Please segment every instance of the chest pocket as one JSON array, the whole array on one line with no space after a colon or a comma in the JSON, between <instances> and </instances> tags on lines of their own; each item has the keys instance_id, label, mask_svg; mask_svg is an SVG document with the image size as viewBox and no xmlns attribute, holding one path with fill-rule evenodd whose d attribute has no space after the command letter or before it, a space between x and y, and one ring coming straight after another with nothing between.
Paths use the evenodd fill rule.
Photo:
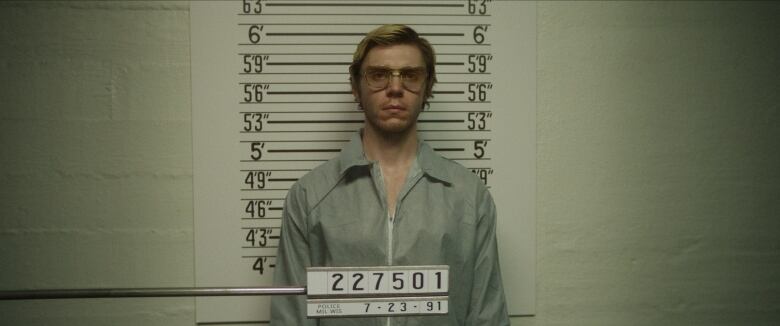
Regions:
<instances>
[{"instance_id":1,"label":"chest pocket","mask_svg":"<svg viewBox=\"0 0 780 326\"><path fill-rule=\"evenodd\" d=\"M395 229L397 242L394 251L398 253L398 263L408 265L427 265L434 264L461 265L466 263L473 255L473 251L475 228L474 208L470 201L463 198L463 194L445 186L435 184L411 193L404 199Z\"/></svg>"},{"instance_id":2,"label":"chest pocket","mask_svg":"<svg viewBox=\"0 0 780 326\"><path fill-rule=\"evenodd\" d=\"M339 189L332 193L311 212L309 235L312 264L322 266L373 266L386 264L386 256L387 220L380 203L374 198L362 187L351 187L349 193Z\"/></svg>"}]
</instances>

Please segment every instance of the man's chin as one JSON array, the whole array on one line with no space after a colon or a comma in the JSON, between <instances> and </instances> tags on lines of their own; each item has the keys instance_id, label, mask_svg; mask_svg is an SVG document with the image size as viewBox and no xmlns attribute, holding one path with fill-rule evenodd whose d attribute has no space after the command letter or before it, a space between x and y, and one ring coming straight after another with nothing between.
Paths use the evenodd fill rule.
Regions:
<instances>
[{"instance_id":1,"label":"man's chin","mask_svg":"<svg viewBox=\"0 0 780 326\"><path fill-rule=\"evenodd\" d=\"M385 121L374 124L374 128L377 132L382 133L388 135L400 135L405 134L409 132L413 129L413 124L405 120L400 121Z\"/></svg>"}]
</instances>

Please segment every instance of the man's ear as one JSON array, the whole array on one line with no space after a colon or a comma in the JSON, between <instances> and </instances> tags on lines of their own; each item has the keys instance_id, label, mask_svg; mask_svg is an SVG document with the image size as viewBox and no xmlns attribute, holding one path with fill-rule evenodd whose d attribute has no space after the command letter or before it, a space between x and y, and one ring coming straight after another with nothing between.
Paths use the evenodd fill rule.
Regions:
<instances>
[{"instance_id":1,"label":"man's ear","mask_svg":"<svg viewBox=\"0 0 780 326\"><path fill-rule=\"evenodd\" d=\"M360 103L360 93L358 89L357 90L357 86L352 83L350 83L351 85L351 91L355 102Z\"/></svg>"}]
</instances>

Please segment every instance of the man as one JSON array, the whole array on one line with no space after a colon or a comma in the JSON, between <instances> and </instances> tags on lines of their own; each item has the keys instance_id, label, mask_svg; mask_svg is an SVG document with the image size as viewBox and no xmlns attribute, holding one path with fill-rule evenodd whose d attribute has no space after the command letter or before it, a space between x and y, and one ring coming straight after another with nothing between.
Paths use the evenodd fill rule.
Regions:
<instances>
[{"instance_id":1,"label":"man","mask_svg":"<svg viewBox=\"0 0 780 326\"><path fill-rule=\"evenodd\" d=\"M448 316L436 316L306 319L305 296L282 296L272 298L271 325L280 326L323 325L351 325L500 326L509 324L499 268L495 232L495 207L491 196L482 182L464 167L440 156L417 137L417 119L432 91L435 80L435 59L432 47L411 28L400 25L384 25L370 32L357 47L350 70L352 92L365 116L364 126L336 158L311 171L290 188L285 205L275 278L276 285L306 285L305 267L326 266L448 265L450 269L450 298Z\"/></svg>"}]
</instances>

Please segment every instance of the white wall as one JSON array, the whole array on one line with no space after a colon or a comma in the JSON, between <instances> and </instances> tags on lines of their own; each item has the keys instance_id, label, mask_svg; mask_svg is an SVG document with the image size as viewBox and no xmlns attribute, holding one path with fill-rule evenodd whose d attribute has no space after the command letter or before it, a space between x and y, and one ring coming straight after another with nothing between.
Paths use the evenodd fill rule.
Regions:
<instances>
[{"instance_id":1,"label":"white wall","mask_svg":"<svg viewBox=\"0 0 780 326\"><path fill-rule=\"evenodd\" d=\"M0 151L0 289L193 286L192 183L189 67L188 2L73 2L61 3L34 1L14 4L0 3ZM192 298L18 302L0 302L0 325L190 325L195 322Z\"/></svg>"}]
</instances>

